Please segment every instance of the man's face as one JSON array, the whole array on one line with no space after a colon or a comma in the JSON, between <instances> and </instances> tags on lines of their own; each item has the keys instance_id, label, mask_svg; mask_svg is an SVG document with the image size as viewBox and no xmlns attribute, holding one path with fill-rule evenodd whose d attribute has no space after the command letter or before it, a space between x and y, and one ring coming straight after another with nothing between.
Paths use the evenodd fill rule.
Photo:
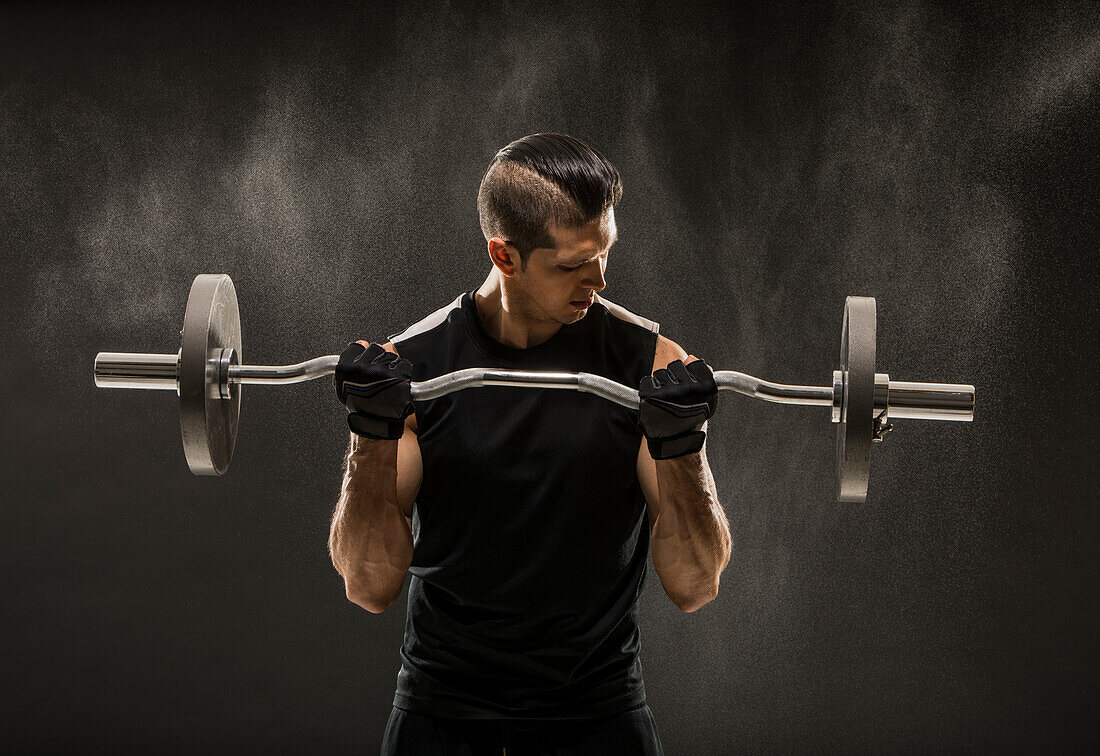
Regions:
<instances>
[{"instance_id":1,"label":"man's face","mask_svg":"<svg viewBox=\"0 0 1100 756\"><path fill-rule=\"evenodd\" d=\"M535 248L529 258L526 272L516 269L517 278L522 280L531 316L564 324L575 322L583 318L592 302L594 292L602 291L606 285L604 276L610 249L618 238L613 209L609 209L603 216L582 227L572 228L552 227L548 230L555 243L554 248Z\"/></svg>"}]
</instances>

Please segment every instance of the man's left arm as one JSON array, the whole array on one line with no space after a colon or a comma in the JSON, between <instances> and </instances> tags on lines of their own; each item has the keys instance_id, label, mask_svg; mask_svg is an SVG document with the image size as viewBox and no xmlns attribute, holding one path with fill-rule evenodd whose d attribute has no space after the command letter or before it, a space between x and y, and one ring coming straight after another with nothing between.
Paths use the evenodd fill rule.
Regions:
<instances>
[{"instance_id":1,"label":"man's left arm","mask_svg":"<svg viewBox=\"0 0 1100 756\"><path fill-rule=\"evenodd\" d=\"M644 437L639 452L637 472L647 502L654 564L667 595L684 612L694 612L716 597L721 573L731 560L732 541L728 520L718 498L716 487L706 456L705 444L697 451L666 459L653 459ZM659 335L654 361L654 373L678 359L688 363L688 354L674 342ZM705 432L707 425L704 421L700 430Z\"/></svg>"}]
</instances>

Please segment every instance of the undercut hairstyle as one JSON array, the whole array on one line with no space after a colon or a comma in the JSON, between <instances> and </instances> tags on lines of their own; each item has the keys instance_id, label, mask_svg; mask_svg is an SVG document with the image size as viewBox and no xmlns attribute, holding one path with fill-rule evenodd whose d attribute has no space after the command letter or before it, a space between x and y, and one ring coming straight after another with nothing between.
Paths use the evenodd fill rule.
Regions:
<instances>
[{"instance_id":1,"label":"undercut hairstyle","mask_svg":"<svg viewBox=\"0 0 1100 756\"><path fill-rule=\"evenodd\" d=\"M555 246L548 229L554 225L566 228L577 228L596 220L621 200L622 184L618 170L597 151L575 138L559 133L538 133L513 141L498 152L491 162L481 182L477 200L480 225L486 240L499 236L513 245L519 250L522 270L526 271L528 260L534 249Z\"/></svg>"}]
</instances>

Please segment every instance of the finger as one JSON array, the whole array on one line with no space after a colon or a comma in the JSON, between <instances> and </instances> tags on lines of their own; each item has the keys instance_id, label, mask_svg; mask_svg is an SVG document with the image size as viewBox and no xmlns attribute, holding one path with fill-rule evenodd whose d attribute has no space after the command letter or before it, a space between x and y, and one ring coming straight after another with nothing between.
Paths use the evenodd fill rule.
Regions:
<instances>
[{"instance_id":1,"label":"finger","mask_svg":"<svg viewBox=\"0 0 1100 756\"><path fill-rule=\"evenodd\" d=\"M361 355L366 351L359 342L349 342L342 352L341 355L341 361L354 361L357 357Z\"/></svg>"},{"instance_id":2,"label":"finger","mask_svg":"<svg viewBox=\"0 0 1100 756\"><path fill-rule=\"evenodd\" d=\"M368 347L362 350L359 354L355 356L354 361L356 362L365 361L369 362L369 360L372 355L372 351L370 345Z\"/></svg>"},{"instance_id":3,"label":"finger","mask_svg":"<svg viewBox=\"0 0 1100 756\"><path fill-rule=\"evenodd\" d=\"M695 382L696 379L690 374L683 361L677 360L669 364L670 372L678 383L684 383Z\"/></svg>"},{"instance_id":4,"label":"finger","mask_svg":"<svg viewBox=\"0 0 1100 756\"><path fill-rule=\"evenodd\" d=\"M382 349L381 345L372 342L369 347L365 350L356 358L356 362L361 362L365 364L375 362L380 355L388 354Z\"/></svg>"},{"instance_id":5,"label":"finger","mask_svg":"<svg viewBox=\"0 0 1100 756\"><path fill-rule=\"evenodd\" d=\"M384 349L378 344L378 352L371 361L372 364L380 365L384 365L390 362L396 362L399 357L395 354Z\"/></svg>"},{"instance_id":6,"label":"finger","mask_svg":"<svg viewBox=\"0 0 1100 756\"><path fill-rule=\"evenodd\" d=\"M697 376L711 370L710 366L705 361L698 357L697 359L687 364L687 368L691 374Z\"/></svg>"}]
</instances>

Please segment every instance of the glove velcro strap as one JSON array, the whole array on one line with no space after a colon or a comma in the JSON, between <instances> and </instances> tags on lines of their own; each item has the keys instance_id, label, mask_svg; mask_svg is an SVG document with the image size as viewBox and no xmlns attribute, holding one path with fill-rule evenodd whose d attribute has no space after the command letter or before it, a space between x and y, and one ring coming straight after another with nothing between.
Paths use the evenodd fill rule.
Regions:
<instances>
[{"instance_id":1,"label":"glove velcro strap","mask_svg":"<svg viewBox=\"0 0 1100 756\"><path fill-rule=\"evenodd\" d=\"M651 456L654 460L661 459L671 459L700 451L706 438L706 431L691 431L671 437L654 439L647 437L647 445Z\"/></svg>"},{"instance_id":2,"label":"glove velcro strap","mask_svg":"<svg viewBox=\"0 0 1100 756\"><path fill-rule=\"evenodd\" d=\"M351 431L363 437L381 440L399 440L403 434L405 423L403 419L382 418L358 412L349 412L347 416L347 422Z\"/></svg>"},{"instance_id":3,"label":"glove velcro strap","mask_svg":"<svg viewBox=\"0 0 1100 756\"><path fill-rule=\"evenodd\" d=\"M343 403L347 405L349 397L357 397L370 398L380 394L391 386L402 382L403 376L395 376L390 378L371 381L367 383L358 383L350 381L342 381L337 389L338 395Z\"/></svg>"}]
</instances>

